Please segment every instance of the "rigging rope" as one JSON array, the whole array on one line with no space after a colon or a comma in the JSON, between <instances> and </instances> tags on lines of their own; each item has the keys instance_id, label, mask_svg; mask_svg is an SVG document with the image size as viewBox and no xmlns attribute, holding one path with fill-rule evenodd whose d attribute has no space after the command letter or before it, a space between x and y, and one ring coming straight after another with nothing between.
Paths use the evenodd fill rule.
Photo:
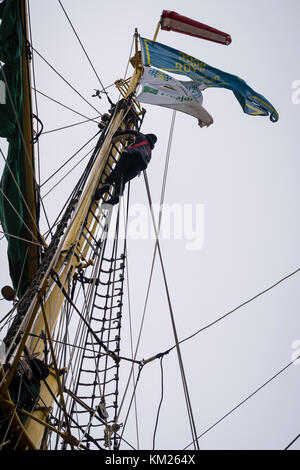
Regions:
<instances>
[{"instance_id":1,"label":"rigging rope","mask_svg":"<svg viewBox=\"0 0 300 470\"><path fill-rule=\"evenodd\" d=\"M296 438L293 439L287 447L286 446L284 450L288 450L292 445L292 444L296 442L300 436L300 435L299 433L296 437Z\"/></svg>"},{"instance_id":2,"label":"rigging rope","mask_svg":"<svg viewBox=\"0 0 300 470\"><path fill-rule=\"evenodd\" d=\"M161 194L161 207L164 200L165 189L168 169L172 139L174 127L175 122L176 112L173 112L172 118L169 135L164 172L162 187ZM155 247L150 274L144 307L143 312L142 318L139 330L138 338L136 346L134 357L135 360L136 358L140 342L142 331L144 323L147 304L150 288L154 266L154 260L156 255L157 243L156 241ZM131 374L134 378L134 370L133 366L132 366L121 403L119 409L119 414L120 414L125 398L131 378ZM159 225L158 232L160 228L160 219L159 221ZM128 264L127 269L128 271ZM128 291L129 293L129 286ZM150 360L155 358L155 357Z\"/></svg>"},{"instance_id":3,"label":"rigging rope","mask_svg":"<svg viewBox=\"0 0 300 470\"><path fill-rule=\"evenodd\" d=\"M106 354L106 359L108 357ZM135 362L137 362L136 360ZM127 110L127 112L128 112L128 111ZM126 112L126 114L127 114L127 113ZM124 117L123 118L124 120ZM132 362L133 362L133 361L132 360ZM105 382L105 381L104 380L104 382Z\"/></svg>"},{"instance_id":4,"label":"rigging rope","mask_svg":"<svg viewBox=\"0 0 300 470\"><path fill-rule=\"evenodd\" d=\"M111 105L113 104L107 92L104 87L100 78L87 53L72 23L64 7L61 2L61 0L58 0L61 7L73 31L85 55L95 74L102 88L102 92L106 94L108 100Z\"/></svg>"},{"instance_id":5,"label":"rigging rope","mask_svg":"<svg viewBox=\"0 0 300 470\"><path fill-rule=\"evenodd\" d=\"M163 368L162 364L163 358L165 356L162 356L160 360L161 378L161 396L158 408L157 414L154 431L153 436L153 450L155 450L155 440L157 429L159 416L162 403L164 394L163 375Z\"/></svg>"},{"instance_id":6,"label":"rigging rope","mask_svg":"<svg viewBox=\"0 0 300 470\"><path fill-rule=\"evenodd\" d=\"M23 133L21 124L16 110L12 96L12 95L1 61L0 60L0 65L1 73L3 77L5 83L5 87L7 91L10 103L14 116L18 130L23 146L25 158L28 160L29 167L31 171L34 183L38 186L37 183L32 161L28 151L24 135Z\"/></svg>"},{"instance_id":7,"label":"rigging rope","mask_svg":"<svg viewBox=\"0 0 300 470\"><path fill-rule=\"evenodd\" d=\"M82 184L83 180L81 177L80 184ZM77 185L77 190L78 192L79 185ZM114 360L115 358L115 353L113 356ZM128 358L124 358L124 359L129 360ZM63 292L64 294L65 296L65 292ZM73 194L74 196L74 191ZM74 309L74 304L73 307ZM139 361L134 361L137 362ZM119 359L121 359L120 357ZM75 250L75 247L74 248ZM61 289L61 286L60 287ZM106 356L107 358L107 355Z\"/></svg>"},{"instance_id":8,"label":"rigging rope","mask_svg":"<svg viewBox=\"0 0 300 470\"><path fill-rule=\"evenodd\" d=\"M94 332L87 321L83 316L79 309L75 305L63 286L61 282L57 273L53 270L52 271L51 275L53 279L57 284L65 297L79 315L82 321L86 326L90 333L99 345L101 345L108 355L110 355L113 359L117 356L113 353L115 352L110 351L103 341L100 340L100 339Z\"/></svg>"},{"instance_id":9,"label":"rigging rope","mask_svg":"<svg viewBox=\"0 0 300 470\"><path fill-rule=\"evenodd\" d=\"M169 164L171 147L176 115L176 111L173 111L172 117L169 134L164 171L160 201L160 205L159 220L158 224L157 233L159 235L161 223L162 212L162 208L164 200ZM155 260L157 251L157 240L156 238L152 262L149 279L144 306L141 326L136 349L136 353L138 348L140 340L141 332L145 316L149 295L152 279L154 267Z\"/></svg>"},{"instance_id":10,"label":"rigging rope","mask_svg":"<svg viewBox=\"0 0 300 470\"><path fill-rule=\"evenodd\" d=\"M72 199L77 194L79 190L83 188L84 185L87 180L89 173L94 163L97 156L97 153L100 147L103 142L103 134L101 134L93 153L88 163L79 180L75 186L69 197L62 208L52 226L53 229L59 222L60 218L63 213L63 212ZM48 232L46 236L46 238L49 236L49 232Z\"/></svg>"},{"instance_id":11,"label":"rigging rope","mask_svg":"<svg viewBox=\"0 0 300 470\"><path fill-rule=\"evenodd\" d=\"M52 226L54 228L58 221L64 209L67 205L76 192L78 187L82 187L82 186L88 175L91 168L97 156L97 153L101 146L103 142L106 135L105 133L101 132L100 137L98 141L94 152L82 176L71 194L69 198L60 212ZM126 76L132 51L134 39L132 41L130 52L127 64L125 75ZM111 118L112 120L118 108L118 104L121 97L121 93L119 93L118 101L114 109L113 114ZM130 106L122 118L120 125L123 123L130 109ZM50 99L47 95L43 95ZM85 118L87 116L81 115ZM47 237L50 234L48 233Z\"/></svg>"},{"instance_id":12,"label":"rigging rope","mask_svg":"<svg viewBox=\"0 0 300 470\"><path fill-rule=\"evenodd\" d=\"M238 404L234 407L222 417L207 429L198 436L197 439L199 439L207 433L217 425L241 406L262 389L286 370L300 358L300 354L299 356L285 366L278 372L265 382L253 392L244 399ZM193 441L186 446L183 450L186 450L189 446L193 444Z\"/></svg>"},{"instance_id":13,"label":"rigging rope","mask_svg":"<svg viewBox=\"0 0 300 470\"><path fill-rule=\"evenodd\" d=\"M61 403L58 401L55 395L49 386L46 380L44 379L43 378L43 382L52 397L58 408L59 409L63 408L62 407ZM98 449L102 450L101 446L98 443L91 435L86 434L86 435L90 441L94 443ZM69 413L68 415L68 419L72 422L73 422L82 432L83 430L79 423L76 421L74 419ZM61 422L61 420L58 421Z\"/></svg>"},{"instance_id":14,"label":"rigging rope","mask_svg":"<svg viewBox=\"0 0 300 470\"><path fill-rule=\"evenodd\" d=\"M43 196L43 199L45 199L49 193L50 193L66 178L78 165L84 161L89 154L95 149L95 147L91 149L72 167L58 182ZM73 157L75 156L74 154ZM51 228L50 229L51 231Z\"/></svg>"},{"instance_id":15,"label":"rigging rope","mask_svg":"<svg viewBox=\"0 0 300 470\"><path fill-rule=\"evenodd\" d=\"M143 365L140 365L137 377L133 391L131 399L129 405L128 409L123 426L122 430L121 437L122 438L127 422L132 404L134 398L136 393L137 386L139 382L142 369L143 369Z\"/></svg>"},{"instance_id":16,"label":"rigging rope","mask_svg":"<svg viewBox=\"0 0 300 470\"><path fill-rule=\"evenodd\" d=\"M41 243L32 241L33 240L26 239L9 233L4 231L0 230L0 233L4 234L6 236L21 240L22 241L24 241L30 244L33 244L42 247Z\"/></svg>"},{"instance_id":17,"label":"rigging rope","mask_svg":"<svg viewBox=\"0 0 300 470\"><path fill-rule=\"evenodd\" d=\"M29 29L30 41L28 40L26 31L22 27L23 31L23 35L25 39L27 51L27 56L28 58L27 63L28 85L28 92L29 96L31 95L29 69L29 63L31 60L32 67L33 87L35 99L36 116L37 122L41 124L41 130L39 130L39 126L37 124L37 134L35 138L33 138L32 143L37 143L37 150L38 172L38 177L39 183L37 187L38 201L42 208L45 218L46 222L52 235L50 224L43 200L41 199L39 190L40 190L41 177L40 158L40 146L39 137L43 130L43 125L39 118L38 104L37 95L36 85L35 64L35 59L34 54L31 53L30 46L33 42L33 38L31 24L31 16L29 0L27 0L28 24ZM27 23L25 16L23 19L23 24ZM32 134L33 136L34 132L31 121ZM33 117L35 116L31 108L31 113ZM30 99L30 107L32 105ZM25 8L24 10L24 16L25 14Z\"/></svg>"},{"instance_id":18,"label":"rigging rope","mask_svg":"<svg viewBox=\"0 0 300 470\"><path fill-rule=\"evenodd\" d=\"M271 290L278 285L300 271L300 268L297 268L296 270L282 278L274 284L260 292L251 298L244 302L212 322L201 328L197 331L191 335L180 341L179 340L179 344L181 344L186 341L187 341L195 336L201 332L205 330L219 322L228 316L244 306L248 304L265 293ZM170 350L174 349L177 345L173 345Z\"/></svg>"},{"instance_id":19,"label":"rigging rope","mask_svg":"<svg viewBox=\"0 0 300 470\"><path fill-rule=\"evenodd\" d=\"M37 130L36 134L32 139L30 143L31 144L36 144L38 142L39 138L43 131L43 127L44 127L42 122L38 117L36 114L32 113L32 118L36 119L37 123L41 125L41 129L40 130ZM38 127L36 128L38 129ZM33 133L34 135L34 132Z\"/></svg>"},{"instance_id":20,"label":"rigging rope","mask_svg":"<svg viewBox=\"0 0 300 470\"><path fill-rule=\"evenodd\" d=\"M49 326L47 319L47 316L44 307L43 300L40 296L39 300L43 316L43 318L49 345L51 353L52 364L53 364L57 381L60 398L63 411L66 425L69 435L71 435L71 430L67 412L63 394L62 386L61 382L59 378L59 373L56 358L53 347L52 342L52 338ZM71 447L73 450L73 446L71 443Z\"/></svg>"},{"instance_id":21,"label":"rigging rope","mask_svg":"<svg viewBox=\"0 0 300 470\"><path fill-rule=\"evenodd\" d=\"M153 225L155 232L156 240L162 271L164 282L169 308L171 320L172 328L176 344L176 348L178 357L179 365L181 372L183 386L186 402L187 408L191 429L192 434L194 437L193 442L195 449L199 450L199 446L198 442L196 428L192 408L183 364L180 348L178 343L178 339L175 322L169 291L163 262L162 257L158 235L153 212L153 208L149 185L147 175L145 170L143 173L147 192L148 200L152 218Z\"/></svg>"},{"instance_id":22,"label":"rigging rope","mask_svg":"<svg viewBox=\"0 0 300 470\"><path fill-rule=\"evenodd\" d=\"M0 152L4 160L5 164L5 165L8 169L12 178L21 197L30 216L37 230L37 232L39 232L37 224L28 205L20 187L16 179L4 154L1 148L0 147Z\"/></svg>"},{"instance_id":23,"label":"rigging rope","mask_svg":"<svg viewBox=\"0 0 300 470\"><path fill-rule=\"evenodd\" d=\"M213 322L203 328L202 328L192 335L182 340L172 347L171 349L175 348L178 345L190 339L202 331L215 324L226 317L227 316L248 303L256 298L274 287L278 284L292 275L299 271L299 269L298 269L288 276L282 279L272 286L249 300L240 305L233 310L232 310ZM156 242L155 249L156 251L158 246ZM162 370L162 357L161 359L161 372ZM59 1L63 9L63 7L61 3L60 0ZM154 264L154 260L155 256L154 254L153 262ZM199 436L200 438L203 434ZM74 29L75 35L76 33ZM101 85L103 87L102 82ZM161 214L160 212L160 216L161 218ZM159 233L159 229L158 227L158 231ZM151 271L151 275L152 277L152 273ZM163 377L163 373L162 371L162 375ZM299 437L298 435L296 439ZM158 420L158 415L157 418Z\"/></svg>"},{"instance_id":24,"label":"rigging rope","mask_svg":"<svg viewBox=\"0 0 300 470\"><path fill-rule=\"evenodd\" d=\"M99 135L100 131L99 131L94 135L83 145L68 159L50 176L41 184L40 188L41 188L51 179L65 166L84 148L98 135Z\"/></svg>"},{"instance_id":25,"label":"rigging rope","mask_svg":"<svg viewBox=\"0 0 300 470\"><path fill-rule=\"evenodd\" d=\"M85 119L93 121L98 124L98 121L95 120L95 118L90 118L83 114L77 111L58 101L42 92L38 90L34 87L32 87L33 90L49 100L52 101L57 104L80 116L85 118ZM100 116L101 118L101 116L98 112L98 116ZM45 134L46 132L42 133Z\"/></svg>"},{"instance_id":26,"label":"rigging rope","mask_svg":"<svg viewBox=\"0 0 300 470\"><path fill-rule=\"evenodd\" d=\"M101 267L101 264L99 268L95 266L95 271L92 275L91 279L95 279L99 277L99 276L98 272ZM115 245L113 248L112 257L111 261L115 264L116 260L116 256L114 254L116 249ZM92 326L92 322L93 318L89 313L88 317L86 313L86 317L89 321L89 325ZM95 375L96 381L99 376L98 375L98 368L97 361L94 362L96 362L95 367L95 371L96 377ZM91 306L91 301L89 303L87 297L84 293L85 303L90 305L88 308L89 310ZM89 421L87 425L87 431L89 428L92 424L93 416L92 416ZM100 356L97 354L97 351L93 350L95 359ZM90 299L92 299L92 289L91 292L87 294ZM83 368L82 363L81 364L78 368L79 371ZM121 359L121 357L115 355L114 359ZM105 356L106 360L108 358L107 354L102 354L101 356ZM104 256L104 252L102 248L101 254L102 252L102 256ZM76 382L78 384L79 377L79 373ZM87 336L84 344L88 341L88 337ZM116 233L114 240L116 241L117 237ZM91 331L89 329L88 334L91 334ZM98 379L98 386L100 386L100 383ZM106 381L107 380L104 380L104 386ZM94 282L94 285L96 285L96 282ZM90 282L88 286L91 286ZM100 263L100 258L98 258ZM94 347L94 344L91 345ZM102 395L104 392L103 390ZM90 406L93 406L93 402L92 405ZM114 268L113 271L115 271ZM99 224L98 227L99 229ZM113 286L113 281L112 284ZM108 340L109 342L109 337ZM108 343L107 346L108 348ZM86 347L85 350L87 349ZM87 372L89 371L84 371ZM94 384L95 386L95 381ZM93 397L94 393L92 396Z\"/></svg>"},{"instance_id":27,"label":"rigging rope","mask_svg":"<svg viewBox=\"0 0 300 470\"><path fill-rule=\"evenodd\" d=\"M7 90L11 106L16 122L16 126L18 129L21 141L23 145L23 149L24 157L27 161L31 172L35 190L36 190L36 194L33 195L39 199L40 199L39 186L36 180L36 177L33 165L33 146L32 149L32 154L30 157L29 151L27 147L24 135L17 111L16 110L9 85L3 68L0 61L1 72L4 79L6 90ZM37 234L39 234L39 228L37 225L37 221L34 219L30 209L28 207L26 201L25 202L26 207L30 216L33 220L33 223L37 231ZM35 240L38 241L30 229L29 231ZM31 123L31 132L33 137L32 121ZM24 221L23 222L24 226L28 229L28 228ZM24 198L20 190L20 194L24 200ZM29 74L28 66L27 68L27 74ZM10 204L11 205L10 201L6 198ZM9 169L10 173L12 174L11 170ZM15 183L17 185L18 189L19 187L17 183ZM13 177L14 181L16 179Z\"/></svg>"},{"instance_id":28,"label":"rigging rope","mask_svg":"<svg viewBox=\"0 0 300 470\"><path fill-rule=\"evenodd\" d=\"M97 125L97 123L96 119L100 117L101 116L97 116L94 118L86 119L83 121L82 121L68 125L58 128L49 130L47 131L43 131L42 134L43 135L55 132L62 130L66 130L65 129L74 127L84 123L91 122L95 122Z\"/></svg>"},{"instance_id":29,"label":"rigging rope","mask_svg":"<svg viewBox=\"0 0 300 470\"><path fill-rule=\"evenodd\" d=\"M97 108L96 108L77 90L73 86L70 82L66 79L47 61L31 44L30 46L35 53L55 72L75 93L79 96L91 107L99 114L102 116L102 115Z\"/></svg>"},{"instance_id":30,"label":"rigging rope","mask_svg":"<svg viewBox=\"0 0 300 470\"><path fill-rule=\"evenodd\" d=\"M126 115L122 118L122 122L124 120L125 116L126 116L128 111L127 110ZM125 358L123 358L127 360L129 359ZM137 362L136 360L135 362Z\"/></svg>"},{"instance_id":31,"label":"rigging rope","mask_svg":"<svg viewBox=\"0 0 300 470\"><path fill-rule=\"evenodd\" d=\"M128 258L129 260L127 245L128 218L129 211L130 191L130 180L127 185L128 186L127 193L127 200L126 219L125 216L125 211L123 211L124 222L125 232L125 253L127 262L126 265L127 294L128 302L129 324L130 337L131 357L134 360L136 356L134 355L133 342L133 334L132 321L131 306L130 293L129 270L129 263ZM138 451L140 447L139 442L139 431L138 416L136 394L134 397L135 421L136 432L137 444ZM132 377L133 387L135 387L135 373L132 367Z\"/></svg>"},{"instance_id":32,"label":"rigging rope","mask_svg":"<svg viewBox=\"0 0 300 470\"><path fill-rule=\"evenodd\" d=\"M16 214L22 223L26 228L36 242L35 244L40 245L41 247L41 245L36 237L25 222L23 218L18 211L14 206L10 200L4 192L2 188L0 186L0 191L5 199L6 199L8 203ZM13 238L22 238L20 237L14 236Z\"/></svg>"}]
</instances>

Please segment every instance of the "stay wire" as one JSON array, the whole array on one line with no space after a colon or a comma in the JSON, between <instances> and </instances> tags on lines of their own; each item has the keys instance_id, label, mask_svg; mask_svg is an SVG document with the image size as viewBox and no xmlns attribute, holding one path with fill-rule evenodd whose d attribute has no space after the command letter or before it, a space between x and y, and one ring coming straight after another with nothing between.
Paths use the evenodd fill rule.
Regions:
<instances>
[{"instance_id":1,"label":"stay wire","mask_svg":"<svg viewBox=\"0 0 300 470\"><path fill-rule=\"evenodd\" d=\"M274 288L281 283L294 275L300 271L300 268L297 268L297 269L284 277L272 285L257 294L251 298L247 300L228 312L223 315L212 322L201 328L191 335L180 341L179 340L179 344L181 344L189 340L197 335L201 332L209 328L227 317L239 309L253 301L262 295L266 293ZM171 350L175 348L176 344L169 349Z\"/></svg>"},{"instance_id":2,"label":"stay wire","mask_svg":"<svg viewBox=\"0 0 300 470\"><path fill-rule=\"evenodd\" d=\"M67 204L78 190L79 187L82 187L87 178L89 171L92 166L97 155L97 153L101 146L103 142L104 134L102 133L99 140L98 141L96 147L86 168L84 171L82 176L77 184L74 189L65 205L56 219L52 227L54 227L58 222L59 218ZM134 39L132 39L132 42L129 56L125 73L124 77L126 76L133 47ZM117 105L116 104L115 110L113 116L115 115L117 109ZM123 121L129 110L128 110L124 117L123 115L122 121L123 123ZM121 97L121 93L120 92L119 94L118 103ZM48 99L52 99L49 96L45 95ZM85 118L87 116L81 115ZM57 102L60 104L62 103Z\"/></svg>"},{"instance_id":3,"label":"stay wire","mask_svg":"<svg viewBox=\"0 0 300 470\"><path fill-rule=\"evenodd\" d=\"M174 127L175 123L176 111L174 111L172 115L171 125L170 127L168 143L165 163L164 170L160 201L160 209L157 233L159 235L161 225L162 213L162 208L164 201L165 191L166 187L167 177L169 166L170 154L173 135ZM155 245L150 272L148 284L144 306L143 313L142 321L140 329L140 332L137 344L137 350L139 345L140 340L141 332L143 326L146 310L151 286L153 274L155 261L157 252L157 240L156 238Z\"/></svg>"},{"instance_id":4,"label":"stay wire","mask_svg":"<svg viewBox=\"0 0 300 470\"><path fill-rule=\"evenodd\" d=\"M103 84L88 54L80 39L78 34L75 29L73 24L64 7L62 4L61 0L58 0L61 7L73 31L85 55L88 61L98 80L102 88L102 92L106 94L108 100L111 105L113 104L109 97L108 93L105 89Z\"/></svg>"},{"instance_id":5,"label":"stay wire","mask_svg":"<svg viewBox=\"0 0 300 470\"><path fill-rule=\"evenodd\" d=\"M105 134L102 132L94 150L94 151L87 165L87 166L82 175L68 199L64 206L61 210L55 221L52 226L53 228L58 222L60 217L63 212L64 209L68 203L72 198L78 192L79 188L82 188L86 181L88 177L90 170L92 167L94 163L97 156L97 154L102 144L105 137ZM122 120L123 121L125 117L125 115ZM47 237L50 234L48 233Z\"/></svg>"},{"instance_id":6,"label":"stay wire","mask_svg":"<svg viewBox=\"0 0 300 470\"><path fill-rule=\"evenodd\" d=\"M161 396L158 408L155 426L153 437L153 449L151 450L155 450L155 441L158 423L159 416L162 403L164 395L164 385L163 378L164 380L163 373L163 367L162 363L164 355L160 359L161 380Z\"/></svg>"},{"instance_id":7,"label":"stay wire","mask_svg":"<svg viewBox=\"0 0 300 470\"><path fill-rule=\"evenodd\" d=\"M17 210L11 202L7 196L4 192L2 188L0 188L0 191L5 199L6 199L8 203L16 214L17 216L28 231L39 246L43 246L38 242L38 240L25 222L24 220ZM11 236L14 238L18 238L20 239L22 237ZM24 238L23 240L25 240Z\"/></svg>"},{"instance_id":8,"label":"stay wire","mask_svg":"<svg viewBox=\"0 0 300 470\"><path fill-rule=\"evenodd\" d=\"M54 66L52 66L48 60L32 46L32 43L30 46L35 53L55 72L75 93L79 96L91 107L101 116L103 116L102 115L97 108L96 108L77 90L75 88L68 80L63 77L61 73L56 70Z\"/></svg>"},{"instance_id":9,"label":"stay wire","mask_svg":"<svg viewBox=\"0 0 300 470\"><path fill-rule=\"evenodd\" d=\"M53 235L52 230L49 219L45 206L43 199L40 196L40 204L42 207L44 214L45 218L48 228L48 229L50 233L52 237Z\"/></svg>"},{"instance_id":10,"label":"stay wire","mask_svg":"<svg viewBox=\"0 0 300 470\"><path fill-rule=\"evenodd\" d=\"M41 184L40 188L41 188L51 179L74 158L77 154L87 146L100 132L101 131L96 131L98 132L94 135L83 145L67 160L53 173Z\"/></svg>"},{"instance_id":11,"label":"stay wire","mask_svg":"<svg viewBox=\"0 0 300 470\"><path fill-rule=\"evenodd\" d=\"M299 356L285 366L278 372L260 386L239 403L207 429L198 436L197 439L199 439L209 432L212 429L225 419L227 417L230 415L241 406L245 403L252 397L255 395L267 385L270 383L282 373L286 370L300 358L300 354ZM193 444L193 442L191 442L182 450L186 450L189 446Z\"/></svg>"},{"instance_id":12,"label":"stay wire","mask_svg":"<svg viewBox=\"0 0 300 470\"><path fill-rule=\"evenodd\" d=\"M12 179L14 182L23 202L31 218L33 223L35 226L37 230L39 233L39 229L30 209L27 203L19 184L18 183L10 166L7 159L4 154L1 148L0 147L0 152L2 156L5 163L5 167L3 168L7 167ZM5 196L9 203L11 204L10 200ZM25 226L25 222L23 220L23 222ZM33 234L32 232L33 238L35 238ZM29 231L28 227L27 228Z\"/></svg>"},{"instance_id":13,"label":"stay wire","mask_svg":"<svg viewBox=\"0 0 300 470\"><path fill-rule=\"evenodd\" d=\"M30 244L36 245L40 247L42 247L41 243L32 241L33 240L26 239L9 233L4 231L0 230L0 233L2 233L7 237L12 237L12 238L20 240Z\"/></svg>"},{"instance_id":14,"label":"stay wire","mask_svg":"<svg viewBox=\"0 0 300 470\"><path fill-rule=\"evenodd\" d=\"M122 440L123 436L123 432L124 433L127 422L131 408L136 392L137 387L140 379L141 372L143 368L143 365L139 365L139 370L137 376L137 377L134 388L132 394L131 398L127 412L122 429L121 438Z\"/></svg>"},{"instance_id":15,"label":"stay wire","mask_svg":"<svg viewBox=\"0 0 300 470\"><path fill-rule=\"evenodd\" d=\"M63 213L65 209L70 202L79 192L84 186L86 182L91 169L95 161L99 147L101 144L101 135L100 138L97 143L92 155L91 156L84 171L83 172L79 180L73 189L69 197L62 208L52 226L53 229L57 224L58 224ZM48 237L50 232L49 231L44 234L44 236Z\"/></svg>"},{"instance_id":16,"label":"stay wire","mask_svg":"<svg viewBox=\"0 0 300 470\"><path fill-rule=\"evenodd\" d=\"M164 201L167 177L169 167L170 153L171 147L174 128L175 123L176 111L174 111L172 115L171 125L170 127L168 143L165 163L164 170L160 201L160 209L158 226L157 230L157 234L159 235L161 223L162 213L162 208ZM148 301L152 279L157 251L157 239L155 245L150 273L144 306L142 324L143 324L144 319ZM139 337L137 347L138 348L139 343L140 339L140 335Z\"/></svg>"},{"instance_id":17,"label":"stay wire","mask_svg":"<svg viewBox=\"0 0 300 470\"><path fill-rule=\"evenodd\" d=\"M86 157L95 149L91 149L73 166L53 187L43 196L43 199L59 185L72 171L86 159ZM50 230L52 229L49 226Z\"/></svg>"},{"instance_id":18,"label":"stay wire","mask_svg":"<svg viewBox=\"0 0 300 470\"><path fill-rule=\"evenodd\" d=\"M101 117L100 116L96 116L95 118L86 119L83 121L82 121L68 125L58 128L49 130L47 131L43 131L41 135L45 135L51 133L63 130L77 126L81 124L87 123L90 122L94 122L96 125L97 123L96 121L97 117Z\"/></svg>"},{"instance_id":19,"label":"stay wire","mask_svg":"<svg viewBox=\"0 0 300 470\"><path fill-rule=\"evenodd\" d=\"M156 254L157 246L157 240L155 246L155 250L153 256L149 279L148 284L144 306L142 318L141 322L135 351L134 358L136 358L141 338L145 317L148 300L154 267L154 263ZM161 194L161 207L164 199L166 180L168 170L170 153L173 132L174 128L175 118L176 114L173 113L170 130L165 164L163 180ZM124 400L131 376L135 372L132 366L127 384L125 391L123 400ZM160 217L158 231L159 233L160 227L160 222L161 218ZM122 408L122 401L120 408Z\"/></svg>"},{"instance_id":20,"label":"stay wire","mask_svg":"<svg viewBox=\"0 0 300 470\"><path fill-rule=\"evenodd\" d=\"M180 348L178 343L178 339L175 322L171 300L164 267L157 230L154 217L152 201L150 191L149 184L146 171L143 172L145 182L148 199L154 228L160 261L164 282L169 308L172 327L173 332L176 344L176 347L179 365L181 373L183 387L185 396L188 415L190 423L191 431L192 435L194 436L193 441L196 450L199 450L199 444L198 444L196 428L192 408L188 388L184 368Z\"/></svg>"},{"instance_id":21,"label":"stay wire","mask_svg":"<svg viewBox=\"0 0 300 470\"><path fill-rule=\"evenodd\" d=\"M97 123L95 120L95 118L90 118L87 116L77 111L49 96L33 87L32 89L37 93L41 95L51 101L70 111L88 120L94 121ZM101 117L101 116L98 112L98 116ZM44 131L43 135L45 133Z\"/></svg>"},{"instance_id":22,"label":"stay wire","mask_svg":"<svg viewBox=\"0 0 300 470\"><path fill-rule=\"evenodd\" d=\"M161 194L161 207L164 199L166 180L168 170L170 153L173 133L176 114L177 113L173 113L172 118L170 129L166 158L164 172L162 187ZM150 291L151 282L153 273L155 256L156 254L157 242L156 242L154 255L153 257L150 275L143 312L142 318L140 326L139 331L137 342L135 350L134 359L136 359L141 338L145 317L147 304ZM134 367L132 366L124 393L119 409L119 416L121 411L125 398L131 378L131 376L134 376ZM132 42L130 54L131 57L133 42ZM159 225L158 232L160 227L160 220ZM127 72L127 68L126 70L125 77Z\"/></svg>"},{"instance_id":23,"label":"stay wire","mask_svg":"<svg viewBox=\"0 0 300 470\"><path fill-rule=\"evenodd\" d=\"M299 433L296 437L296 439L295 437L291 443L290 441L290 443L287 447L286 446L284 450L288 450L292 445L293 444L297 441L300 436L300 435Z\"/></svg>"},{"instance_id":24,"label":"stay wire","mask_svg":"<svg viewBox=\"0 0 300 470\"><path fill-rule=\"evenodd\" d=\"M128 303L129 321L130 341L131 351L131 356L133 360L134 358L133 337L132 318L131 305L130 292L129 271L128 258L129 260L127 245L128 216L129 212L130 190L130 180L128 183L127 195L127 199L126 218L125 217L125 210L123 214L124 216L125 238L125 253L127 262L126 263L126 268L127 290ZM139 442L139 424L138 419L137 400L135 394L134 399L135 421L136 433L137 445L137 449L141 448L140 447ZM135 387L135 372L132 368L132 379L133 387Z\"/></svg>"}]
</instances>

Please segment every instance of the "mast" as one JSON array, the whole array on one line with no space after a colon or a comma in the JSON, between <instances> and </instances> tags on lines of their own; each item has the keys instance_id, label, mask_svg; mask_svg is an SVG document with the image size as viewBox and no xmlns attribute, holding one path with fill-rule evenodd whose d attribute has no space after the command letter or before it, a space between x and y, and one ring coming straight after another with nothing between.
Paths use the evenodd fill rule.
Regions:
<instances>
[{"instance_id":1,"label":"mast","mask_svg":"<svg viewBox=\"0 0 300 470\"><path fill-rule=\"evenodd\" d=\"M34 261L30 273L34 275L30 285L18 304L18 311L5 339L6 349L5 367L1 368L0 385L0 406L2 413L12 420L11 429L13 435L11 445L21 449L40 449L46 429L55 432L73 447L76 443L71 434L69 419L65 413L66 431L62 432L48 423L48 415L56 396L60 396L62 405L65 410L63 394L63 371L58 369L51 338L70 284L78 270L93 264L93 260L86 258L93 235L103 214L93 199L96 189L100 188L108 174L120 157L125 144L121 142L116 144L112 143L112 137L118 129L132 128L136 125L135 118L140 111L132 99L142 73L142 68L137 40L138 34L136 29L135 34L135 55L131 60L135 70L130 81L119 80L116 84L124 98L111 110L111 116L106 127L101 133L93 156L94 160L84 183L71 200L52 240L43 257L41 264L37 266L38 257L36 248L31 252ZM48 346L51 364L48 377L40 383L38 407L30 411L18 406L18 414L10 395L11 387L18 369L28 358L43 357L46 342ZM26 93L24 100L24 132L26 136L26 145L24 149L26 160L28 175L32 175L33 167L33 147L30 143L32 132L32 122L25 120L25 115L31 112L30 94ZM35 180L29 176L25 183L29 189L30 207L35 203ZM27 67L22 67L25 73L24 82L24 89L29 90L30 73L26 73ZM25 1L22 1L23 12L26 17ZM27 59L24 51L23 60L24 66ZM32 152L28 159L28 149ZM23 43L25 49L25 39Z\"/></svg>"},{"instance_id":2,"label":"mast","mask_svg":"<svg viewBox=\"0 0 300 470\"><path fill-rule=\"evenodd\" d=\"M26 0L21 0L21 17L23 33L22 50L22 74L23 96L22 125L24 140L22 148L23 155L26 196L27 205L30 210L30 215L28 209L25 213L25 221L29 230L28 234L28 238L32 241L38 240L38 216L37 212L38 202L36 177L35 168L35 161L33 139L32 99L31 92L31 80L30 57L30 52L28 46L28 17ZM26 264L28 283L30 283L39 265L40 250L37 244L30 243L28 246L28 253L27 258L31 261Z\"/></svg>"}]
</instances>

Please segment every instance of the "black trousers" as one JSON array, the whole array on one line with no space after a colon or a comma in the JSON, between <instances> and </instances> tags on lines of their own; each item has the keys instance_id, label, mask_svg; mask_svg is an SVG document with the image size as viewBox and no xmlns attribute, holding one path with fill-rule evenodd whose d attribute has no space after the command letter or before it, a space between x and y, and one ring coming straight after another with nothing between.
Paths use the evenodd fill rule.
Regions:
<instances>
[{"instance_id":1,"label":"black trousers","mask_svg":"<svg viewBox=\"0 0 300 470\"><path fill-rule=\"evenodd\" d=\"M128 152L124 151L121 156L115 167L107 178L105 183L114 184L115 186L115 195L122 195L124 190L125 184L132 179L138 175L139 173L147 168L147 164L141 156L137 151Z\"/></svg>"}]
</instances>

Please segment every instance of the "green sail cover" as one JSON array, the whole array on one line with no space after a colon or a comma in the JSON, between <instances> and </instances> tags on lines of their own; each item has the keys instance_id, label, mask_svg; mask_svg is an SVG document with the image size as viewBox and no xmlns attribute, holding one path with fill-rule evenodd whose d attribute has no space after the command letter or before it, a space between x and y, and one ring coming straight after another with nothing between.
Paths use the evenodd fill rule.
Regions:
<instances>
[{"instance_id":1,"label":"green sail cover","mask_svg":"<svg viewBox=\"0 0 300 470\"><path fill-rule=\"evenodd\" d=\"M19 0L7 0L0 4L0 17L2 21L0 27L0 59L3 64L0 70L0 136L7 138L9 145L7 161L0 184L0 220L8 242L8 257L10 274L13 284L18 296L21 297L25 291L28 283L27 275L27 254L29 244L15 237L28 239L28 232L23 221L25 216L25 205L21 195L25 195L24 167L22 155L22 142L17 122L22 123L22 100L23 96L22 85L22 26Z\"/></svg>"}]
</instances>

